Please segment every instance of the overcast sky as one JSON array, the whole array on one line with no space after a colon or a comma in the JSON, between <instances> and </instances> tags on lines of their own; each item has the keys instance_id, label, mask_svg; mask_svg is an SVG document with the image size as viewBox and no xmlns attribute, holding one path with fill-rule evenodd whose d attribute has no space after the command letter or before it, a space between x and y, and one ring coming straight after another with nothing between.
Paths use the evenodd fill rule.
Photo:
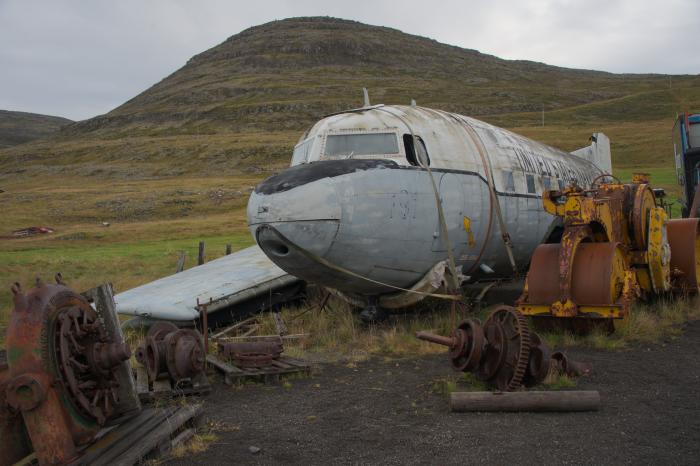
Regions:
<instances>
[{"instance_id":1,"label":"overcast sky","mask_svg":"<svg viewBox=\"0 0 700 466\"><path fill-rule=\"evenodd\" d=\"M333 16L397 28L405 32L430 37L442 42L474 49L504 58L533 60L561 66L620 72L676 74L700 74L700 52L697 45L697 33L700 29L700 0L486 0L480 1L286 0L196 0L0 0L0 108L63 116L73 119L83 119L107 112L179 68L192 56L253 25L294 16Z\"/></svg>"}]
</instances>

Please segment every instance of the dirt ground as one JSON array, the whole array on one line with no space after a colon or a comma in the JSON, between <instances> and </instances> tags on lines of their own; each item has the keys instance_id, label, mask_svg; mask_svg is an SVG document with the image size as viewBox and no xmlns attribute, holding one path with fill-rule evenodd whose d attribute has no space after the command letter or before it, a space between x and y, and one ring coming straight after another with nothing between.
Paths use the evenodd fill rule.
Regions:
<instances>
[{"instance_id":1,"label":"dirt ground","mask_svg":"<svg viewBox=\"0 0 700 466\"><path fill-rule=\"evenodd\" d=\"M214 392L206 399L205 418L219 427L218 438L205 452L166 462L170 464L575 464L613 464L700 465L700 321L688 325L682 337L674 341L613 352L582 349L568 350L570 357L594 363L594 374L579 380L576 389L599 389L604 406L598 413L503 413L453 414L449 412L445 394L436 389L436 381L454 375L445 357L433 356L410 359L388 360L374 359L353 367L337 364L319 365L311 378L290 380L287 386L250 385L238 388L228 387L216 380ZM260 448L258 453L250 453L250 446Z\"/></svg>"}]
</instances>

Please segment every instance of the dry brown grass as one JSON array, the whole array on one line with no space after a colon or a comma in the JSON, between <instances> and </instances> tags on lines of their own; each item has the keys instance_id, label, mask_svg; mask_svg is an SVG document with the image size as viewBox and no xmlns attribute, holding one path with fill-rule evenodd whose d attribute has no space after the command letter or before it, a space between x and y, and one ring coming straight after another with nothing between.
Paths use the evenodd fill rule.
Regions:
<instances>
[{"instance_id":1,"label":"dry brown grass","mask_svg":"<svg viewBox=\"0 0 700 466\"><path fill-rule=\"evenodd\" d=\"M415 337L415 333L420 330L430 329L442 334L450 334L454 325L450 310L440 303L427 303L409 312L394 315L385 323L374 325L366 325L361 322L356 312L348 304L332 297L324 309L320 310L319 299L311 299L307 305L300 308L286 309L282 311L282 317L291 334L309 334L308 337L297 340L288 340L285 344L285 352L292 356L324 361L342 361L352 364L365 360L371 356L398 357L440 353L444 353L446 348L419 340ZM259 334L275 334L276 329L272 315L261 315L262 327Z\"/></svg>"}]
</instances>

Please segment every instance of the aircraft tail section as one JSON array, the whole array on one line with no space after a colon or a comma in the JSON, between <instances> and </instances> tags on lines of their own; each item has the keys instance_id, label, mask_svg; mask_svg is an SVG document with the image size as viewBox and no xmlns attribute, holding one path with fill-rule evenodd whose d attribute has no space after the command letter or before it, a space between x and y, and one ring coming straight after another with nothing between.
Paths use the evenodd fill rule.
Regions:
<instances>
[{"instance_id":1,"label":"aircraft tail section","mask_svg":"<svg viewBox=\"0 0 700 466\"><path fill-rule=\"evenodd\" d=\"M571 153L594 163L599 169L605 173L612 174L612 168L610 146L610 140L603 132L596 132L590 137L591 143L589 146L573 151Z\"/></svg>"}]
</instances>

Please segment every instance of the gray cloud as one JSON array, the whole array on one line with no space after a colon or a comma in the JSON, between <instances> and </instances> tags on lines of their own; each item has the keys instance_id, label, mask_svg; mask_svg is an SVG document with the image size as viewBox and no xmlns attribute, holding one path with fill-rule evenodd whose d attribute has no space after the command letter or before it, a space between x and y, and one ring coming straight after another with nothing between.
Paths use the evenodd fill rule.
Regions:
<instances>
[{"instance_id":1,"label":"gray cloud","mask_svg":"<svg viewBox=\"0 0 700 466\"><path fill-rule=\"evenodd\" d=\"M179 68L193 55L214 46L247 27L286 17L328 15L388 26L462 47L475 49L504 58L534 60L560 66L603 70L612 72L688 74L700 74L700 54L692 49L692 34L700 28L700 2L693 0L667 0L663 2L636 0L504 0L496 2L470 1L396 1L264 0L253 1L121 0L0 0L0 108L59 115L75 119L83 119L109 111Z\"/></svg>"}]
</instances>

